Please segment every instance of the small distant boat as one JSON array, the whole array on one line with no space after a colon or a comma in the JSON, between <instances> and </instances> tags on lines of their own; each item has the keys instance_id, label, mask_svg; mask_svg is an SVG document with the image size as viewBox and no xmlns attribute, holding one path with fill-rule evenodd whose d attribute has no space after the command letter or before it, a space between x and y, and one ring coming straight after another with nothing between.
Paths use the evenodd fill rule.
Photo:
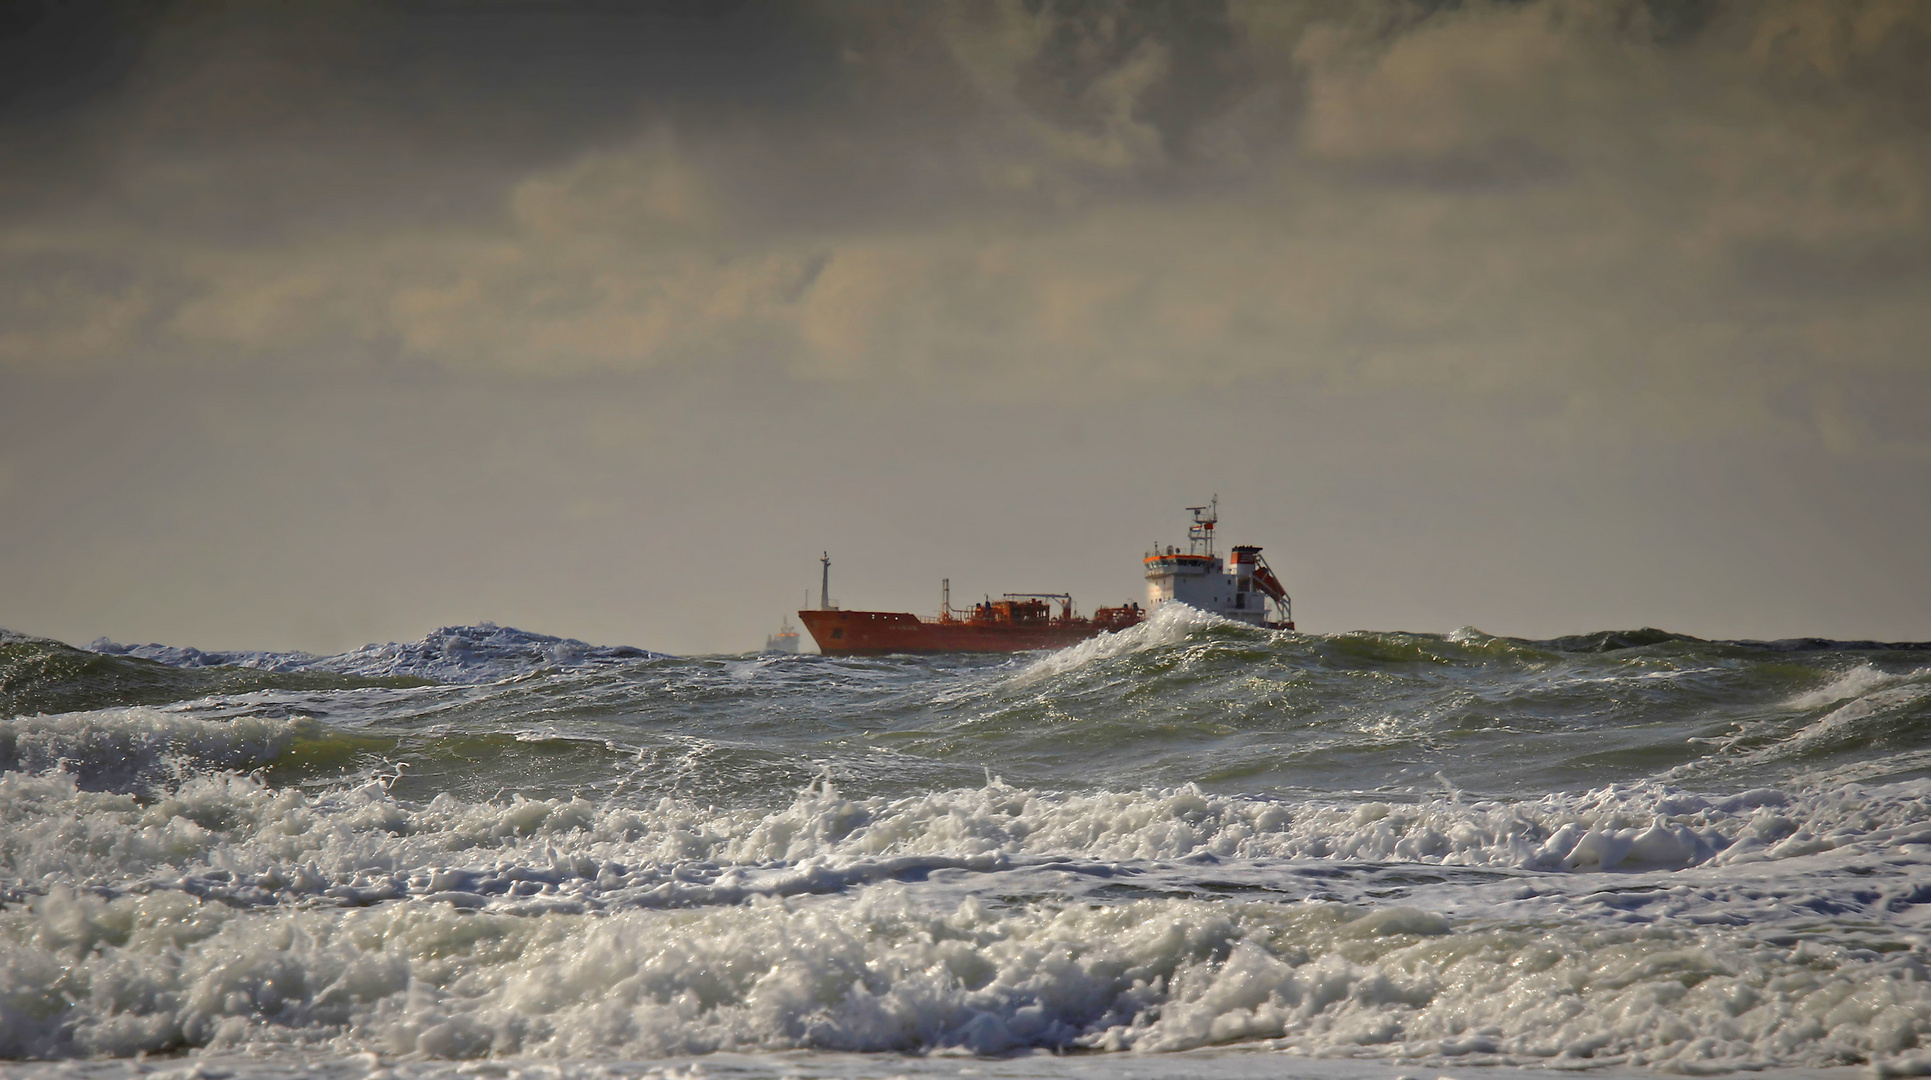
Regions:
<instances>
[{"instance_id":1,"label":"small distant boat","mask_svg":"<svg viewBox=\"0 0 1931 1080\"><path fill-rule=\"evenodd\" d=\"M820 607L797 612L824 655L877 655L895 653L1004 652L1060 648L1103 633L1135 626L1165 603L1177 602L1233 620L1274 629L1294 629L1290 597L1254 545L1232 547L1231 566L1215 553L1217 497L1206 506L1193 507L1188 549L1156 548L1144 558L1149 603L1143 609L1137 602L1098 609L1090 618L1076 615L1071 595L1063 593L1009 593L965 609L954 609L949 602L949 580L942 584L942 606L937 619L927 619L905 612L843 611L828 598L829 556L824 555Z\"/></svg>"},{"instance_id":2,"label":"small distant boat","mask_svg":"<svg viewBox=\"0 0 1931 1080\"><path fill-rule=\"evenodd\" d=\"M796 628L791 625L787 614L776 633L767 636L763 652L768 653L784 653L797 654L800 649L800 636Z\"/></svg>"}]
</instances>

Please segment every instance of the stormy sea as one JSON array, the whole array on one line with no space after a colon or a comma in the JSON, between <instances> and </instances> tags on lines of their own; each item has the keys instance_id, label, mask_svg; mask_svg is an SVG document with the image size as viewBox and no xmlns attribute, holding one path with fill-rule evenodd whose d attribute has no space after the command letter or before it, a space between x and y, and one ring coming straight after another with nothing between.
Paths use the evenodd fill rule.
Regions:
<instances>
[{"instance_id":1,"label":"stormy sea","mask_svg":"<svg viewBox=\"0 0 1931 1080\"><path fill-rule=\"evenodd\" d=\"M668 656L483 625L328 657L0 636L0 1077L593 1077L1413 1077L1706 1074L1889 1076L1931 1071L1931 646L1837 641L1715 642L1649 629L1534 641L1482 634L1268 632L1171 606L1149 623L1060 651L977 657Z\"/></svg>"}]
</instances>

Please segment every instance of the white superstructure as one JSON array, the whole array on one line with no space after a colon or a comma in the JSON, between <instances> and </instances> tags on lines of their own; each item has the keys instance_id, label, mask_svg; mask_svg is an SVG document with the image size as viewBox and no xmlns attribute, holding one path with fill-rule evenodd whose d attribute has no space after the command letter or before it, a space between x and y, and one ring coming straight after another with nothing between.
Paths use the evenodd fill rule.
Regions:
<instances>
[{"instance_id":1,"label":"white superstructure","mask_svg":"<svg viewBox=\"0 0 1931 1080\"><path fill-rule=\"evenodd\" d=\"M1217 496L1206 506L1188 508L1194 516L1188 530L1189 548L1184 552L1173 546L1157 547L1145 557L1149 615L1166 602L1175 601L1234 620L1274 628L1293 629L1291 600L1260 555L1261 547L1242 545L1231 549L1231 568L1215 552ZM1270 600L1277 614L1270 618Z\"/></svg>"},{"instance_id":2,"label":"white superstructure","mask_svg":"<svg viewBox=\"0 0 1931 1080\"><path fill-rule=\"evenodd\" d=\"M790 624L787 615L778 632L768 636L763 651L767 653L798 653L800 649L800 636L795 628Z\"/></svg>"}]
</instances>

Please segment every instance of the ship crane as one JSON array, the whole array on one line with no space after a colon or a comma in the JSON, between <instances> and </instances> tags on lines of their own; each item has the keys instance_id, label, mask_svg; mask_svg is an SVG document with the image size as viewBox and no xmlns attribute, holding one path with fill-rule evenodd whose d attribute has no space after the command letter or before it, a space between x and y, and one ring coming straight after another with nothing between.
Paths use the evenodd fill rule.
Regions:
<instances>
[{"instance_id":1,"label":"ship crane","mask_svg":"<svg viewBox=\"0 0 1931 1080\"><path fill-rule=\"evenodd\" d=\"M1259 551L1255 548L1254 555L1256 564L1252 576L1255 586L1279 606L1286 629L1294 629L1291 598L1277 577L1265 561L1259 555Z\"/></svg>"}]
</instances>

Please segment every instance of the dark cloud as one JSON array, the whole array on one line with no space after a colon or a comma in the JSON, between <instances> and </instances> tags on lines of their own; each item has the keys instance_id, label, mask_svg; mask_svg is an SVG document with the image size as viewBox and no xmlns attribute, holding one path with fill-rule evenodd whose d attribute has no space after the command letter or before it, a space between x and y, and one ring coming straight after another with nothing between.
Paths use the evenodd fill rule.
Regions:
<instances>
[{"instance_id":1,"label":"dark cloud","mask_svg":"<svg viewBox=\"0 0 1931 1080\"><path fill-rule=\"evenodd\" d=\"M840 72L835 38L827 24L794 7L768 5L301 2L229 5L188 0L167 4L68 4L18 0L0 64L0 141L37 151L41 166L9 170L35 216L61 204L159 229L231 239L285 237L357 221L473 217L499 205L503 187L521 175L666 121L697 130L743 115L773 125L836 94Z\"/></svg>"},{"instance_id":2,"label":"dark cloud","mask_svg":"<svg viewBox=\"0 0 1931 1080\"><path fill-rule=\"evenodd\" d=\"M353 0L295 0L265 6L184 0L160 3L10 0L0 9L0 39L8 63L0 82L8 121L21 122L74 105L139 95L184 95L209 111L199 115L168 115L177 132L203 131L247 138L250 122L281 126L361 122L357 105L423 135L458 140L475 137L570 140L630 121L639 103L713 113L736 107L793 109L811 104L836 72L836 38L831 24L796 5L731 3L546 3L536 0L370 3Z\"/></svg>"},{"instance_id":3,"label":"dark cloud","mask_svg":"<svg viewBox=\"0 0 1931 1080\"><path fill-rule=\"evenodd\" d=\"M64 116L118 88L139 60L141 42L154 20L151 12L131 3L62 3L51 0L5 0L0 3L0 117L12 125Z\"/></svg>"},{"instance_id":4,"label":"dark cloud","mask_svg":"<svg viewBox=\"0 0 1931 1080\"><path fill-rule=\"evenodd\" d=\"M1763 238L1740 244L1734 252L1740 277L1750 287L1763 289L1780 299L1814 303L1839 303L1851 298L1919 294L1931 280L1931 237L1878 235L1843 239L1827 244L1806 244L1787 237Z\"/></svg>"},{"instance_id":5,"label":"dark cloud","mask_svg":"<svg viewBox=\"0 0 1931 1080\"><path fill-rule=\"evenodd\" d=\"M1237 33L1224 3L1189 3L1184 0L1136 0L1122 4L1111 0L1029 0L1025 9L1045 25L1035 52L1018 66L1018 97L1052 123L1091 134L1102 134L1114 104L1105 82L1119 77L1122 70L1138 63L1155 69L1128 106L1131 118L1148 123L1160 133L1162 150L1169 159L1184 160L1195 154L1197 133L1254 88L1255 78L1239 53Z\"/></svg>"}]
</instances>

